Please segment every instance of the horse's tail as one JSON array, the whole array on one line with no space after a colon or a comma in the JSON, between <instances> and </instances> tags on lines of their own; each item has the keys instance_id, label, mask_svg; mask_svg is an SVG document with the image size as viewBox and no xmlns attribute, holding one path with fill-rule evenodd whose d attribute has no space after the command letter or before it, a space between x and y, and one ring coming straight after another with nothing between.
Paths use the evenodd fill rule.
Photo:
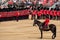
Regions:
<instances>
[{"instance_id":1,"label":"horse's tail","mask_svg":"<svg viewBox=\"0 0 60 40\"><path fill-rule=\"evenodd\" d=\"M56 38L56 26L54 29L54 34Z\"/></svg>"}]
</instances>

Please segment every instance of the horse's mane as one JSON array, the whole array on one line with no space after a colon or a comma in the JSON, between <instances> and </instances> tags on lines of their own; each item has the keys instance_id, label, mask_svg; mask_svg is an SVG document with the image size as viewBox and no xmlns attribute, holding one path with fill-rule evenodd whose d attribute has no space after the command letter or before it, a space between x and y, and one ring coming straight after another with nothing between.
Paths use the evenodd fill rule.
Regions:
<instances>
[{"instance_id":1,"label":"horse's mane","mask_svg":"<svg viewBox=\"0 0 60 40\"><path fill-rule=\"evenodd\" d=\"M38 23L43 23L41 22L37 20Z\"/></svg>"}]
</instances>

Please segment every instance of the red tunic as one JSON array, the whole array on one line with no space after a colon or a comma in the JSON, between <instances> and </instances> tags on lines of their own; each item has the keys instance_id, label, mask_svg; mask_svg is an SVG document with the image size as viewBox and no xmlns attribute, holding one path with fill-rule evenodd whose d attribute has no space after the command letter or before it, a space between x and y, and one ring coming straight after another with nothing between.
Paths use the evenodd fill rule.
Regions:
<instances>
[{"instance_id":1,"label":"red tunic","mask_svg":"<svg viewBox=\"0 0 60 40\"><path fill-rule=\"evenodd\" d=\"M41 14L39 10L37 14L39 15L37 16L41 16Z\"/></svg>"},{"instance_id":2,"label":"red tunic","mask_svg":"<svg viewBox=\"0 0 60 40\"><path fill-rule=\"evenodd\" d=\"M38 14L37 13L37 11L35 10L31 13L34 15Z\"/></svg>"},{"instance_id":3,"label":"red tunic","mask_svg":"<svg viewBox=\"0 0 60 40\"><path fill-rule=\"evenodd\" d=\"M60 16L60 11L58 11L57 14L57 16Z\"/></svg>"},{"instance_id":4,"label":"red tunic","mask_svg":"<svg viewBox=\"0 0 60 40\"><path fill-rule=\"evenodd\" d=\"M53 11L50 11L50 15L53 16Z\"/></svg>"},{"instance_id":5,"label":"red tunic","mask_svg":"<svg viewBox=\"0 0 60 40\"><path fill-rule=\"evenodd\" d=\"M18 11L14 11L12 12L16 15L13 15L17 17L20 15Z\"/></svg>"},{"instance_id":6,"label":"red tunic","mask_svg":"<svg viewBox=\"0 0 60 40\"><path fill-rule=\"evenodd\" d=\"M50 10L47 10L47 14L51 15L50 14Z\"/></svg>"},{"instance_id":7,"label":"red tunic","mask_svg":"<svg viewBox=\"0 0 60 40\"><path fill-rule=\"evenodd\" d=\"M50 20L47 18L46 18L45 22L45 26L47 26Z\"/></svg>"},{"instance_id":8,"label":"red tunic","mask_svg":"<svg viewBox=\"0 0 60 40\"><path fill-rule=\"evenodd\" d=\"M0 19L2 15L1 16L1 11L0 14Z\"/></svg>"},{"instance_id":9,"label":"red tunic","mask_svg":"<svg viewBox=\"0 0 60 40\"><path fill-rule=\"evenodd\" d=\"M19 16L20 15L19 11L16 11L16 15Z\"/></svg>"},{"instance_id":10,"label":"red tunic","mask_svg":"<svg viewBox=\"0 0 60 40\"><path fill-rule=\"evenodd\" d=\"M47 14L47 10L44 10L44 13L42 14L46 15Z\"/></svg>"},{"instance_id":11,"label":"red tunic","mask_svg":"<svg viewBox=\"0 0 60 40\"><path fill-rule=\"evenodd\" d=\"M44 10L40 10L40 13L43 14L44 12Z\"/></svg>"},{"instance_id":12,"label":"red tunic","mask_svg":"<svg viewBox=\"0 0 60 40\"><path fill-rule=\"evenodd\" d=\"M57 16L57 11L54 11L53 16Z\"/></svg>"}]
</instances>

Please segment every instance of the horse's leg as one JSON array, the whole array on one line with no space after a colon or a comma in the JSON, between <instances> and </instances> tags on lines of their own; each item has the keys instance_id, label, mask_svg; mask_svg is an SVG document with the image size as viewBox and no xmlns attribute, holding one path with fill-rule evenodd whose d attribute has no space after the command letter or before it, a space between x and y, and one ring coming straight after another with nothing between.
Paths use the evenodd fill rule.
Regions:
<instances>
[{"instance_id":1,"label":"horse's leg","mask_svg":"<svg viewBox=\"0 0 60 40\"><path fill-rule=\"evenodd\" d=\"M54 24L50 24L49 26L52 33L53 33L52 38L53 39L55 39L56 35L56 26Z\"/></svg>"},{"instance_id":2,"label":"horse's leg","mask_svg":"<svg viewBox=\"0 0 60 40\"><path fill-rule=\"evenodd\" d=\"M42 28L41 27L43 26L39 27L39 29L41 33L41 40L43 36Z\"/></svg>"},{"instance_id":3,"label":"horse's leg","mask_svg":"<svg viewBox=\"0 0 60 40\"><path fill-rule=\"evenodd\" d=\"M54 34L56 38L56 26L54 29Z\"/></svg>"},{"instance_id":4,"label":"horse's leg","mask_svg":"<svg viewBox=\"0 0 60 40\"><path fill-rule=\"evenodd\" d=\"M56 38L56 26L54 29L54 34Z\"/></svg>"},{"instance_id":5,"label":"horse's leg","mask_svg":"<svg viewBox=\"0 0 60 40\"><path fill-rule=\"evenodd\" d=\"M17 23L19 21L17 16L16 19Z\"/></svg>"},{"instance_id":6,"label":"horse's leg","mask_svg":"<svg viewBox=\"0 0 60 40\"><path fill-rule=\"evenodd\" d=\"M42 30L41 31L41 40L43 36Z\"/></svg>"}]
</instances>

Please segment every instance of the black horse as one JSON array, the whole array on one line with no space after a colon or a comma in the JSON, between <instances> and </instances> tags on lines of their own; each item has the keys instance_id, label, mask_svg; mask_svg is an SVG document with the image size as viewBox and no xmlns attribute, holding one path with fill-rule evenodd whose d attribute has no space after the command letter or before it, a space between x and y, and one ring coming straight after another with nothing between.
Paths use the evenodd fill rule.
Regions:
<instances>
[{"instance_id":1,"label":"black horse","mask_svg":"<svg viewBox=\"0 0 60 40\"><path fill-rule=\"evenodd\" d=\"M56 35L56 26L53 24L49 24L48 27L49 25L49 29L44 29L42 25L42 22L39 21L35 19L33 25L34 27L36 23L37 24L41 33L41 40L43 36L43 31L51 31L53 33L52 38L53 39L55 39Z\"/></svg>"}]
</instances>

